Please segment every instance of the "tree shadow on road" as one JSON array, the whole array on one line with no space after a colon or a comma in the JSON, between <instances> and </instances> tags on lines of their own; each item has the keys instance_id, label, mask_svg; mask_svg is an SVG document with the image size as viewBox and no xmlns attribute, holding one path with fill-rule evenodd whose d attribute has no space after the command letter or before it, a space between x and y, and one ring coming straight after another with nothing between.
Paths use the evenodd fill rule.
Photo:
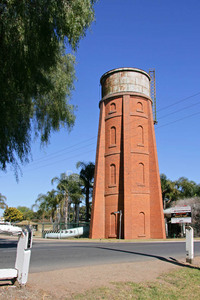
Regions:
<instances>
[{"instance_id":1,"label":"tree shadow on road","mask_svg":"<svg viewBox=\"0 0 200 300\"><path fill-rule=\"evenodd\" d=\"M147 257L148 257L160 260L164 262L170 263L179 266L194 269L200 270L200 268L198 266L192 265L188 263L181 262L176 259L172 257L170 257L168 258L156 255L143 253L131 251L126 250L114 249L106 247L105 247L99 246L101 247L96 247L94 248L104 249L104 250L120 252L125 253L136 255Z\"/></svg>"}]
</instances>

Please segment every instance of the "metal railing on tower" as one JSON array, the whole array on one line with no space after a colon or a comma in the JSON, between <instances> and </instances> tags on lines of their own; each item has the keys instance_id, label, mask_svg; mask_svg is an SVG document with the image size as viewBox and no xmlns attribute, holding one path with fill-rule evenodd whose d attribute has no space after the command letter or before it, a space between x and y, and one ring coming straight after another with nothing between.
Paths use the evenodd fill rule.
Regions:
<instances>
[{"instance_id":1,"label":"metal railing on tower","mask_svg":"<svg viewBox=\"0 0 200 300\"><path fill-rule=\"evenodd\" d=\"M154 124L157 124L157 120L156 105L156 91L155 74L155 69L149 69L150 83L150 95L152 100L153 108L153 114Z\"/></svg>"}]
</instances>

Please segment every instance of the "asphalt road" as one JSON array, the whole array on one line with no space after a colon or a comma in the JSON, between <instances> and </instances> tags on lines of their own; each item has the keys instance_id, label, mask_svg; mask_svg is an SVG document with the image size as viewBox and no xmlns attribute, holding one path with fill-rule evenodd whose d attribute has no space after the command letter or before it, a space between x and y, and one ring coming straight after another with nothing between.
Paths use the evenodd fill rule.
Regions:
<instances>
[{"instance_id":1,"label":"asphalt road","mask_svg":"<svg viewBox=\"0 0 200 300\"><path fill-rule=\"evenodd\" d=\"M83 242L61 241L57 240L53 241L47 240L34 240L31 256L30 272L36 272L47 271L84 266L112 263L133 262L152 260L162 260L172 262L176 259L183 258L186 256L185 246L185 242L170 242L166 241L162 242L141 242L137 243L119 242L112 243L98 242ZM0 239L0 268L14 268L17 241L4 239ZM200 256L200 242L195 242L194 250L196 256Z\"/></svg>"}]
</instances>

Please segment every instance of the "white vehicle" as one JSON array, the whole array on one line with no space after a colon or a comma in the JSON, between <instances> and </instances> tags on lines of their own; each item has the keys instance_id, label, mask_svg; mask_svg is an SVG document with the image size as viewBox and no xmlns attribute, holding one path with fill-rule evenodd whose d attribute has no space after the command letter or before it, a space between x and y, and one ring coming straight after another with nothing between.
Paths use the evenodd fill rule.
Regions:
<instances>
[{"instance_id":1,"label":"white vehicle","mask_svg":"<svg viewBox=\"0 0 200 300\"><path fill-rule=\"evenodd\" d=\"M16 235L18 235L22 233L22 229L20 227L11 225L9 222L0 222L0 234Z\"/></svg>"}]
</instances>

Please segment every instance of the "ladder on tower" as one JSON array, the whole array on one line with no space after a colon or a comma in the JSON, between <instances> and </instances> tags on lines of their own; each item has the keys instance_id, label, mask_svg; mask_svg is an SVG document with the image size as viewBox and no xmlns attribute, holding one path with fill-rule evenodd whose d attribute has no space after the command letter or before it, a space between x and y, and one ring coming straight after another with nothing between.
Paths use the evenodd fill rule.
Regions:
<instances>
[{"instance_id":1,"label":"ladder on tower","mask_svg":"<svg viewBox=\"0 0 200 300\"><path fill-rule=\"evenodd\" d=\"M149 70L150 82L150 94L152 101L153 112L153 116L154 124L157 124L156 106L156 92L155 75L155 69L151 69Z\"/></svg>"}]
</instances>

